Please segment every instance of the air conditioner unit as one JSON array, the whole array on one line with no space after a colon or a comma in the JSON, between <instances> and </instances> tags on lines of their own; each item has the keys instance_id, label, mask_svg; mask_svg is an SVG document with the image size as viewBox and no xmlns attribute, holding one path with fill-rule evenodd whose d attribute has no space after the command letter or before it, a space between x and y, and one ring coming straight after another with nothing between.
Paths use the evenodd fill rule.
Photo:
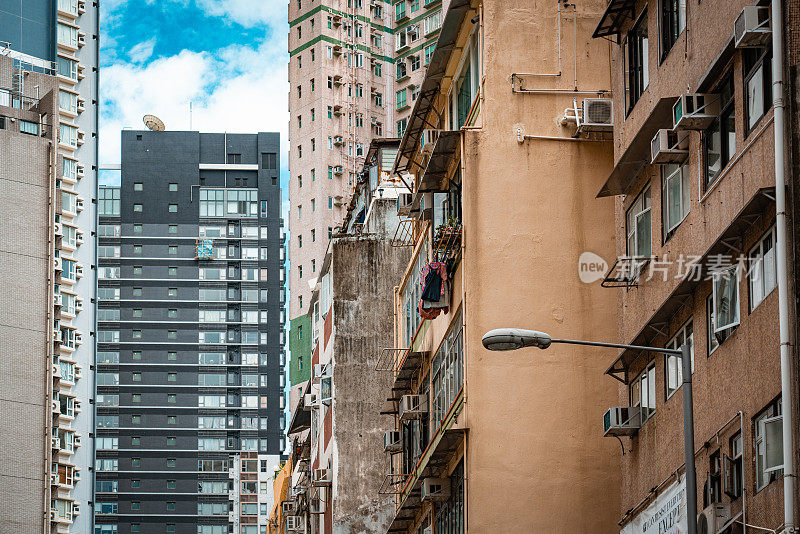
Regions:
<instances>
[{"instance_id":1,"label":"air conditioner unit","mask_svg":"<svg viewBox=\"0 0 800 534\"><path fill-rule=\"evenodd\" d=\"M84 209L85 203L84 199L80 197L78 197L76 201L76 208L78 212L80 212Z\"/></svg>"},{"instance_id":2,"label":"air conditioner unit","mask_svg":"<svg viewBox=\"0 0 800 534\"><path fill-rule=\"evenodd\" d=\"M62 341L62 334L60 329L54 329L54 342L61 343Z\"/></svg>"},{"instance_id":3,"label":"air conditioner unit","mask_svg":"<svg viewBox=\"0 0 800 534\"><path fill-rule=\"evenodd\" d=\"M307 410L313 407L318 406L317 399L317 395L313 393L309 393L304 395L304 406Z\"/></svg>"},{"instance_id":4,"label":"air conditioner unit","mask_svg":"<svg viewBox=\"0 0 800 534\"><path fill-rule=\"evenodd\" d=\"M73 504L72 510L73 516L78 515L79 515L80 511L80 506L78 502L76 500Z\"/></svg>"},{"instance_id":5,"label":"air conditioner unit","mask_svg":"<svg viewBox=\"0 0 800 534\"><path fill-rule=\"evenodd\" d=\"M75 271L76 278L78 279L82 278L83 274L83 266L80 264L76 264Z\"/></svg>"},{"instance_id":6,"label":"air conditioner unit","mask_svg":"<svg viewBox=\"0 0 800 534\"><path fill-rule=\"evenodd\" d=\"M83 244L84 240L83 239L83 232L77 231L76 234L76 244L80 245Z\"/></svg>"},{"instance_id":7,"label":"air conditioner unit","mask_svg":"<svg viewBox=\"0 0 800 534\"><path fill-rule=\"evenodd\" d=\"M50 509L50 520L53 521L57 521L58 517L58 513L57 510Z\"/></svg>"},{"instance_id":8,"label":"air conditioner unit","mask_svg":"<svg viewBox=\"0 0 800 534\"><path fill-rule=\"evenodd\" d=\"M422 137L420 143L420 153L424 155L430 155L441 131L437 129L424 129Z\"/></svg>"},{"instance_id":9,"label":"air conditioner unit","mask_svg":"<svg viewBox=\"0 0 800 534\"><path fill-rule=\"evenodd\" d=\"M76 170L77 168L77 175L79 179L85 176L85 167L82 165L77 165Z\"/></svg>"},{"instance_id":10,"label":"air conditioner unit","mask_svg":"<svg viewBox=\"0 0 800 534\"><path fill-rule=\"evenodd\" d=\"M333 171L336 176L341 175L343 172L343 167L340 165L333 167Z\"/></svg>"},{"instance_id":11,"label":"air conditioner unit","mask_svg":"<svg viewBox=\"0 0 800 534\"><path fill-rule=\"evenodd\" d=\"M334 145L342 145L343 143L343 137L341 136L334 136L333 141Z\"/></svg>"},{"instance_id":12,"label":"air conditioner unit","mask_svg":"<svg viewBox=\"0 0 800 534\"><path fill-rule=\"evenodd\" d=\"M74 402L74 412L77 414L82 412L82 409L80 401L76 400ZM77 370L75 374L76 378L80 377L79 376Z\"/></svg>"},{"instance_id":13,"label":"air conditioner unit","mask_svg":"<svg viewBox=\"0 0 800 534\"><path fill-rule=\"evenodd\" d=\"M62 236L63 234L63 228L61 224L62 223L54 223L54 235L58 236Z\"/></svg>"},{"instance_id":14,"label":"air conditioner unit","mask_svg":"<svg viewBox=\"0 0 800 534\"><path fill-rule=\"evenodd\" d=\"M57 437L52 437L51 442L51 448L54 449L60 449L60 439Z\"/></svg>"},{"instance_id":15,"label":"air conditioner unit","mask_svg":"<svg viewBox=\"0 0 800 534\"><path fill-rule=\"evenodd\" d=\"M612 99L600 98L588 98L583 100L583 105L581 125L582 130L592 132L609 132L613 130L613 103Z\"/></svg>"},{"instance_id":16,"label":"air conditioner unit","mask_svg":"<svg viewBox=\"0 0 800 534\"><path fill-rule=\"evenodd\" d=\"M83 32L78 32L77 41L79 47L85 46L86 42L86 34Z\"/></svg>"},{"instance_id":17,"label":"air conditioner unit","mask_svg":"<svg viewBox=\"0 0 800 534\"><path fill-rule=\"evenodd\" d=\"M403 395L400 400L399 409L400 420L404 420L417 419L422 417L427 414L427 395Z\"/></svg>"},{"instance_id":18,"label":"air conditioner unit","mask_svg":"<svg viewBox=\"0 0 800 534\"><path fill-rule=\"evenodd\" d=\"M52 369L52 373L54 378L61 378L61 374L60 365L56 364L53 364ZM53 438L56 439L58 438Z\"/></svg>"},{"instance_id":19,"label":"air conditioner unit","mask_svg":"<svg viewBox=\"0 0 800 534\"><path fill-rule=\"evenodd\" d=\"M58 294L54 294L54 306L59 307L63 306L63 295L59 293Z\"/></svg>"},{"instance_id":20,"label":"air conditioner unit","mask_svg":"<svg viewBox=\"0 0 800 534\"><path fill-rule=\"evenodd\" d=\"M331 474L330 469L324 468L318 468L313 470L312 477L312 486L327 486L331 484Z\"/></svg>"},{"instance_id":21,"label":"air conditioner unit","mask_svg":"<svg viewBox=\"0 0 800 534\"><path fill-rule=\"evenodd\" d=\"M78 3L78 14L81 15L81 14L85 13L86 5L85 1L83 0L79 0Z\"/></svg>"},{"instance_id":22,"label":"air conditioner unit","mask_svg":"<svg viewBox=\"0 0 800 534\"><path fill-rule=\"evenodd\" d=\"M76 297L75 302L75 310L78 311L82 311L83 309L83 299L79 297Z\"/></svg>"},{"instance_id":23,"label":"air conditioner unit","mask_svg":"<svg viewBox=\"0 0 800 534\"><path fill-rule=\"evenodd\" d=\"M672 107L674 129L679 130L706 130L718 116L720 112L720 96L715 94L708 94L689 93L681 95Z\"/></svg>"},{"instance_id":24,"label":"air conditioner unit","mask_svg":"<svg viewBox=\"0 0 800 534\"><path fill-rule=\"evenodd\" d=\"M420 499L422 502L441 501L447 500L450 495L450 478L436 478L430 477L423 479L420 494Z\"/></svg>"},{"instance_id":25,"label":"air conditioner unit","mask_svg":"<svg viewBox=\"0 0 800 534\"><path fill-rule=\"evenodd\" d=\"M81 434L77 433L75 433L73 440L73 444L75 447L79 447L81 444Z\"/></svg>"},{"instance_id":26,"label":"air conditioner unit","mask_svg":"<svg viewBox=\"0 0 800 534\"><path fill-rule=\"evenodd\" d=\"M55 415L56 418L60 413L60 409L59 402L55 400L53 400L51 404L51 410Z\"/></svg>"},{"instance_id":27,"label":"air conditioner unit","mask_svg":"<svg viewBox=\"0 0 800 534\"><path fill-rule=\"evenodd\" d=\"M85 77L85 66L80 64L78 66L78 78L79 80L83 80Z\"/></svg>"},{"instance_id":28,"label":"air conditioner unit","mask_svg":"<svg viewBox=\"0 0 800 534\"><path fill-rule=\"evenodd\" d=\"M294 531L301 531L304 529L303 520L303 516L295 515L286 516L286 526L287 530Z\"/></svg>"},{"instance_id":29,"label":"air conditioner unit","mask_svg":"<svg viewBox=\"0 0 800 534\"><path fill-rule=\"evenodd\" d=\"M297 506L296 501L292 500L286 500L281 503L282 513L285 515L292 515L296 512Z\"/></svg>"},{"instance_id":30,"label":"air conditioner unit","mask_svg":"<svg viewBox=\"0 0 800 534\"><path fill-rule=\"evenodd\" d=\"M85 134L82 130L78 130L77 137L77 144L78 146L82 146L84 144L85 140Z\"/></svg>"},{"instance_id":31,"label":"air conditioner unit","mask_svg":"<svg viewBox=\"0 0 800 534\"><path fill-rule=\"evenodd\" d=\"M394 430L387 430L384 434L384 452L399 452L402 448L402 444L401 435L400 431Z\"/></svg>"},{"instance_id":32,"label":"air conditioner unit","mask_svg":"<svg viewBox=\"0 0 800 534\"><path fill-rule=\"evenodd\" d=\"M398 216L405 216L409 215L412 208L413 202L413 195L410 193L400 193L397 198L397 212Z\"/></svg>"},{"instance_id":33,"label":"air conditioner unit","mask_svg":"<svg viewBox=\"0 0 800 534\"><path fill-rule=\"evenodd\" d=\"M717 534L721 528L730 518L730 508L729 504L715 503L703 510L697 517L697 534Z\"/></svg>"},{"instance_id":34,"label":"air conditioner unit","mask_svg":"<svg viewBox=\"0 0 800 534\"><path fill-rule=\"evenodd\" d=\"M651 164L682 163L688 156L688 148L685 147L685 143L679 143L678 139L678 135L675 130L663 129L659 129L651 142ZM688 134L686 137L688 142Z\"/></svg>"},{"instance_id":35,"label":"air conditioner unit","mask_svg":"<svg viewBox=\"0 0 800 534\"><path fill-rule=\"evenodd\" d=\"M59 475L57 474L51 474L51 485L58 485L59 483Z\"/></svg>"},{"instance_id":36,"label":"air conditioner unit","mask_svg":"<svg viewBox=\"0 0 800 534\"><path fill-rule=\"evenodd\" d=\"M75 344L78 345L82 344L82 335L80 332L76 331L74 339ZM77 365L76 368L76 375L78 375L77 370Z\"/></svg>"},{"instance_id":37,"label":"air conditioner unit","mask_svg":"<svg viewBox=\"0 0 800 534\"><path fill-rule=\"evenodd\" d=\"M613 407L608 409L603 418L603 426L604 436L634 435L641 428L642 420L642 408L638 407Z\"/></svg>"},{"instance_id":38,"label":"air conditioner unit","mask_svg":"<svg viewBox=\"0 0 800 534\"><path fill-rule=\"evenodd\" d=\"M62 262L61 258L55 258L54 261L54 269L57 271L62 271Z\"/></svg>"},{"instance_id":39,"label":"air conditioner unit","mask_svg":"<svg viewBox=\"0 0 800 534\"><path fill-rule=\"evenodd\" d=\"M739 15L734 24L734 40L736 48L760 47L766 45L771 37L771 28L770 11L769 7L751 6L746 6Z\"/></svg>"},{"instance_id":40,"label":"air conditioner unit","mask_svg":"<svg viewBox=\"0 0 800 534\"><path fill-rule=\"evenodd\" d=\"M78 99L77 102L77 110L78 112L82 112L85 111L85 100L81 99Z\"/></svg>"},{"instance_id":41,"label":"air conditioner unit","mask_svg":"<svg viewBox=\"0 0 800 534\"><path fill-rule=\"evenodd\" d=\"M340 55L342 52L342 46L340 45L334 45L333 48L333 53L337 55Z\"/></svg>"}]
</instances>

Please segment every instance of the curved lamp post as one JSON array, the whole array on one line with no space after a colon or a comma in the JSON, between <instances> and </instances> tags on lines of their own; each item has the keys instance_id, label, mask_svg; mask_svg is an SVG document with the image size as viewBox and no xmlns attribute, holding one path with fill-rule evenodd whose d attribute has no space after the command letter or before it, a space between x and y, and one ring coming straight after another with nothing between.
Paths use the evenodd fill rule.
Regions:
<instances>
[{"instance_id":1,"label":"curved lamp post","mask_svg":"<svg viewBox=\"0 0 800 534\"><path fill-rule=\"evenodd\" d=\"M528 347L547 349L554 343L629 349L678 355L682 357L684 442L688 534L697 534L697 498L694 447L694 433L691 358L691 348L686 342L678 349L589 341L565 339L553 339L549 334L539 331L510 328L502 328L489 331L482 337L482 343L486 349L494 351L508 351Z\"/></svg>"}]
</instances>

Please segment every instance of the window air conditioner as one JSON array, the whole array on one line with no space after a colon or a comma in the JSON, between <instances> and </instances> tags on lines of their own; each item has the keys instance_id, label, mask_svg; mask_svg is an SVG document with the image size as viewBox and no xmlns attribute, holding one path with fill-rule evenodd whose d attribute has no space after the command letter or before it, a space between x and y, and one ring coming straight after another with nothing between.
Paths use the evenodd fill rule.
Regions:
<instances>
[{"instance_id":1,"label":"window air conditioner","mask_svg":"<svg viewBox=\"0 0 800 534\"><path fill-rule=\"evenodd\" d=\"M59 475L56 473L52 474L51 475L51 485L58 485L59 483ZM57 447L52 447L55 448Z\"/></svg>"},{"instance_id":2,"label":"window air conditioner","mask_svg":"<svg viewBox=\"0 0 800 534\"><path fill-rule=\"evenodd\" d=\"M77 174L78 178L80 178L84 177L85 173L85 167L82 165L77 165L76 170L77 168Z\"/></svg>"},{"instance_id":3,"label":"window air conditioner","mask_svg":"<svg viewBox=\"0 0 800 534\"><path fill-rule=\"evenodd\" d=\"M339 166L334 166L333 170L335 175L341 175L343 172L343 168L340 164Z\"/></svg>"},{"instance_id":4,"label":"window air conditioner","mask_svg":"<svg viewBox=\"0 0 800 534\"><path fill-rule=\"evenodd\" d=\"M333 141L334 145L342 145L343 143L343 137L341 136L334 136Z\"/></svg>"},{"instance_id":5,"label":"window air conditioner","mask_svg":"<svg viewBox=\"0 0 800 534\"><path fill-rule=\"evenodd\" d=\"M84 209L85 203L84 199L81 197L77 197L76 204L76 208L79 213Z\"/></svg>"},{"instance_id":6,"label":"window air conditioner","mask_svg":"<svg viewBox=\"0 0 800 534\"><path fill-rule=\"evenodd\" d=\"M75 271L76 278L79 279L83 276L83 266L80 264L76 264Z\"/></svg>"},{"instance_id":7,"label":"window air conditioner","mask_svg":"<svg viewBox=\"0 0 800 534\"><path fill-rule=\"evenodd\" d=\"M73 516L78 515L79 515L80 511L80 507L78 502L76 500L74 503L73 501L73 506L72 513L73 511Z\"/></svg>"},{"instance_id":8,"label":"window air conditioner","mask_svg":"<svg viewBox=\"0 0 800 534\"><path fill-rule=\"evenodd\" d=\"M58 513L57 510L51 509L50 512L50 520L53 521L57 521L58 517Z\"/></svg>"},{"instance_id":9,"label":"window air conditioner","mask_svg":"<svg viewBox=\"0 0 800 534\"><path fill-rule=\"evenodd\" d=\"M318 406L317 399L317 395L313 393L309 393L304 395L304 405L305 409L310 409L313 407Z\"/></svg>"},{"instance_id":10,"label":"window air conditioner","mask_svg":"<svg viewBox=\"0 0 800 534\"><path fill-rule=\"evenodd\" d=\"M77 102L77 110L78 112L82 112L85 111L85 100L81 99L78 99Z\"/></svg>"},{"instance_id":11,"label":"window air conditioner","mask_svg":"<svg viewBox=\"0 0 800 534\"><path fill-rule=\"evenodd\" d=\"M80 402L76 400L74 403L74 413L77 414L82 412L82 410ZM78 374L76 369L75 378L79 378Z\"/></svg>"},{"instance_id":12,"label":"window air conditioner","mask_svg":"<svg viewBox=\"0 0 800 534\"><path fill-rule=\"evenodd\" d=\"M420 153L424 155L430 155L437 140L441 130L435 129L424 129L420 144Z\"/></svg>"},{"instance_id":13,"label":"window air conditioner","mask_svg":"<svg viewBox=\"0 0 800 534\"><path fill-rule=\"evenodd\" d=\"M689 93L681 95L673 106L673 119L674 129L679 130L704 130L710 126L713 121L717 118L720 112L720 108L719 95L713 94L706 94Z\"/></svg>"},{"instance_id":14,"label":"window air conditioner","mask_svg":"<svg viewBox=\"0 0 800 534\"><path fill-rule=\"evenodd\" d=\"M59 402L54 400L51 405L51 410L54 414L54 418L57 419L60 414L60 407Z\"/></svg>"},{"instance_id":15,"label":"window air conditioner","mask_svg":"<svg viewBox=\"0 0 800 534\"><path fill-rule=\"evenodd\" d=\"M746 6L739 15L734 24L734 40L736 48L759 47L766 45L770 39L771 30L770 13L769 7L751 6Z\"/></svg>"},{"instance_id":16,"label":"window air conditioner","mask_svg":"<svg viewBox=\"0 0 800 534\"><path fill-rule=\"evenodd\" d=\"M86 2L83 0L79 0L78 3L78 14L80 15L84 13L85 13L86 6Z\"/></svg>"},{"instance_id":17,"label":"window air conditioner","mask_svg":"<svg viewBox=\"0 0 800 534\"><path fill-rule=\"evenodd\" d=\"M85 140L85 134L82 130L78 130L77 137L77 144L78 146L82 146L84 144Z\"/></svg>"},{"instance_id":18,"label":"window air conditioner","mask_svg":"<svg viewBox=\"0 0 800 534\"><path fill-rule=\"evenodd\" d=\"M730 508L729 504L715 503L703 510L697 517L697 530L698 534L716 534L730 517Z\"/></svg>"},{"instance_id":19,"label":"window air conditioner","mask_svg":"<svg viewBox=\"0 0 800 534\"><path fill-rule=\"evenodd\" d=\"M54 306L59 307L63 306L63 295L59 293L60 294L54 294Z\"/></svg>"},{"instance_id":20,"label":"window air conditioner","mask_svg":"<svg viewBox=\"0 0 800 534\"><path fill-rule=\"evenodd\" d=\"M79 447L81 444L81 434L76 433L74 436L73 443L73 444L75 447Z\"/></svg>"},{"instance_id":21,"label":"window air conditioner","mask_svg":"<svg viewBox=\"0 0 800 534\"><path fill-rule=\"evenodd\" d=\"M61 376L60 366L57 364L53 364L52 369L52 373L54 378L60 378ZM55 438L53 439L58 439L56 438Z\"/></svg>"},{"instance_id":22,"label":"window air conditioner","mask_svg":"<svg viewBox=\"0 0 800 534\"><path fill-rule=\"evenodd\" d=\"M77 41L79 47L85 46L86 42L86 34L83 32L78 32Z\"/></svg>"},{"instance_id":23,"label":"window air conditioner","mask_svg":"<svg viewBox=\"0 0 800 534\"><path fill-rule=\"evenodd\" d=\"M75 336L75 344L77 345L81 345L82 343L82 335L80 332L76 331ZM76 375L79 376L79 374L77 370L77 365L76 367Z\"/></svg>"},{"instance_id":24,"label":"window air conditioner","mask_svg":"<svg viewBox=\"0 0 800 534\"><path fill-rule=\"evenodd\" d=\"M63 342L62 341L62 334L60 330L61 329L54 329L54 342L59 343Z\"/></svg>"},{"instance_id":25,"label":"window air conditioner","mask_svg":"<svg viewBox=\"0 0 800 534\"><path fill-rule=\"evenodd\" d=\"M61 258L55 258L54 261L54 269L57 271L62 271L62 262Z\"/></svg>"},{"instance_id":26,"label":"window air conditioner","mask_svg":"<svg viewBox=\"0 0 800 534\"><path fill-rule=\"evenodd\" d=\"M309 514L324 514L326 511L326 503L324 499L317 497L318 498L313 498L309 500Z\"/></svg>"},{"instance_id":27,"label":"window air conditioner","mask_svg":"<svg viewBox=\"0 0 800 534\"><path fill-rule=\"evenodd\" d=\"M642 416L641 407L613 407L608 409L603 418L603 429L605 437L612 436L628 435L629 436L637 433L641 426L642 420Z\"/></svg>"},{"instance_id":28,"label":"window air conditioner","mask_svg":"<svg viewBox=\"0 0 800 534\"><path fill-rule=\"evenodd\" d=\"M397 200L397 212L398 216L405 216L409 215L412 207L413 201L413 195L410 193L399 193Z\"/></svg>"},{"instance_id":29,"label":"window air conditioner","mask_svg":"<svg viewBox=\"0 0 800 534\"><path fill-rule=\"evenodd\" d=\"M74 367L74 377L77 379L81 378L82 374L82 368L81 366L76 364ZM76 334L76 341L77 343L78 334ZM77 408L78 404L76 401L76 406Z\"/></svg>"},{"instance_id":30,"label":"window air conditioner","mask_svg":"<svg viewBox=\"0 0 800 534\"><path fill-rule=\"evenodd\" d=\"M60 439L57 437L53 437L51 440L51 448L54 449L60 449Z\"/></svg>"},{"instance_id":31,"label":"window air conditioner","mask_svg":"<svg viewBox=\"0 0 800 534\"><path fill-rule=\"evenodd\" d=\"M682 147L678 140L678 136L676 131L667 129L659 129L651 142L651 164L682 163L688 156L688 148Z\"/></svg>"},{"instance_id":32,"label":"window air conditioner","mask_svg":"<svg viewBox=\"0 0 800 534\"><path fill-rule=\"evenodd\" d=\"M313 470L312 477L312 486L327 486L331 484L331 474L329 469L325 468L318 468Z\"/></svg>"},{"instance_id":33,"label":"window air conditioner","mask_svg":"<svg viewBox=\"0 0 800 534\"><path fill-rule=\"evenodd\" d=\"M78 311L82 311L83 309L83 299L79 297L76 297L75 304L75 310Z\"/></svg>"},{"instance_id":34,"label":"window air conditioner","mask_svg":"<svg viewBox=\"0 0 800 534\"><path fill-rule=\"evenodd\" d=\"M303 524L303 516L295 515L286 516L286 526L287 530L294 531L302 531L304 527Z\"/></svg>"},{"instance_id":35,"label":"window air conditioner","mask_svg":"<svg viewBox=\"0 0 800 534\"><path fill-rule=\"evenodd\" d=\"M423 479L421 488L420 499L422 502L441 501L447 500L450 496L450 478L436 478L430 477Z\"/></svg>"},{"instance_id":36,"label":"window air conditioner","mask_svg":"<svg viewBox=\"0 0 800 534\"><path fill-rule=\"evenodd\" d=\"M403 395L400 400L399 411L400 419L403 420L418 419L427 414L427 395Z\"/></svg>"},{"instance_id":37,"label":"window air conditioner","mask_svg":"<svg viewBox=\"0 0 800 534\"><path fill-rule=\"evenodd\" d=\"M80 245L83 244L83 233L79 231L77 231L76 234L76 244Z\"/></svg>"},{"instance_id":38,"label":"window air conditioner","mask_svg":"<svg viewBox=\"0 0 800 534\"><path fill-rule=\"evenodd\" d=\"M401 435L400 431L394 430L387 430L384 434L384 452L399 452L402 448L402 444Z\"/></svg>"},{"instance_id":39,"label":"window air conditioner","mask_svg":"<svg viewBox=\"0 0 800 534\"><path fill-rule=\"evenodd\" d=\"M281 503L282 513L285 515L292 515L296 512L297 505L296 501L292 500L286 500Z\"/></svg>"},{"instance_id":40,"label":"window air conditioner","mask_svg":"<svg viewBox=\"0 0 800 534\"><path fill-rule=\"evenodd\" d=\"M609 132L613 130L613 103L612 99L600 98L588 98L583 100L583 105L581 125L583 131L594 132Z\"/></svg>"},{"instance_id":41,"label":"window air conditioner","mask_svg":"<svg viewBox=\"0 0 800 534\"><path fill-rule=\"evenodd\" d=\"M62 236L63 234L63 229L61 223L54 223L54 235L58 236Z\"/></svg>"}]
</instances>

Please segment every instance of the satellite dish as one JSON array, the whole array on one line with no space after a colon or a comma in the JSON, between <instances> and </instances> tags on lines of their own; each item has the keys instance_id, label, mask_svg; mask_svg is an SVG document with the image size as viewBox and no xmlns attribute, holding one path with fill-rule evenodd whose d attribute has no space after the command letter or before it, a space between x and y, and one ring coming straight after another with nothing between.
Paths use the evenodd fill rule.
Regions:
<instances>
[{"instance_id":1,"label":"satellite dish","mask_svg":"<svg viewBox=\"0 0 800 534\"><path fill-rule=\"evenodd\" d=\"M148 114L143 116L143 121L145 125L149 130L154 131L165 131L165 126L162 120L154 115Z\"/></svg>"}]
</instances>

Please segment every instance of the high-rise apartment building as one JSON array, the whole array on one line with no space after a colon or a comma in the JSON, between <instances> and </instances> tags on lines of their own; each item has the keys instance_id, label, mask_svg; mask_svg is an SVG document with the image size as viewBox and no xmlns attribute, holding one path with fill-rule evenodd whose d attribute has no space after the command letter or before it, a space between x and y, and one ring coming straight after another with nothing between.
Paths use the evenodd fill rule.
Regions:
<instances>
[{"instance_id":1,"label":"high-rise apartment building","mask_svg":"<svg viewBox=\"0 0 800 534\"><path fill-rule=\"evenodd\" d=\"M283 450L284 334L281 199L279 183L279 138L277 133L237 134L148 131L122 131L121 187L101 187L98 203L99 213L98 341L96 414L96 520L98 533L167 532L199 534L260 533L271 507L272 484L263 475L272 474Z\"/></svg>"},{"instance_id":2,"label":"high-rise apartment building","mask_svg":"<svg viewBox=\"0 0 800 534\"><path fill-rule=\"evenodd\" d=\"M392 4L371 0L295 0L289 3L289 77L290 87L289 164L290 232L289 255L291 267L288 277L291 300L289 307L291 323L290 341L294 362L291 373L293 383L307 379L311 349L310 328L309 303L329 240L340 224L372 138L402 136L439 32L444 7L441 0L405 0Z\"/></svg>"},{"instance_id":3,"label":"high-rise apartment building","mask_svg":"<svg viewBox=\"0 0 800 534\"><path fill-rule=\"evenodd\" d=\"M92 367L94 363L94 313L91 305L95 295L95 251L93 235L97 181L97 118L98 4L85 0L26 0L0 2L0 56L2 60L2 84L6 89L0 97L0 105L27 112L39 112L39 121L9 112L3 128L12 130L12 150L3 153L6 177L24 184L39 176L37 148L27 154L14 139L13 131L41 136L51 141L48 158L54 189L47 200L53 205L45 220L53 235L52 261L44 279L50 284L48 300L48 350L53 343L52 357L37 348L27 354L29 362L47 363L46 374L35 379L45 381L51 412L47 416L46 455L35 454L45 476L45 518L56 532L90 532L92 523L91 447L92 415L89 405L93 392ZM38 299L45 297L33 291L26 296L26 313L39 309ZM18 244L25 240L25 246L37 246L37 240L26 241L23 234L3 234ZM3 473L14 473L20 457L14 454ZM37 195L31 194L31 212L40 213L36 204ZM11 530L21 533L34 525L26 523ZM52 106L45 102L51 91L55 99ZM38 444L28 441L26 448L38 449ZM37 249L35 257L43 257L45 250ZM37 390L32 383L26 394ZM32 228L44 224L39 219ZM16 508L7 498L4 503Z\"/></svg>"}]
</instances>

